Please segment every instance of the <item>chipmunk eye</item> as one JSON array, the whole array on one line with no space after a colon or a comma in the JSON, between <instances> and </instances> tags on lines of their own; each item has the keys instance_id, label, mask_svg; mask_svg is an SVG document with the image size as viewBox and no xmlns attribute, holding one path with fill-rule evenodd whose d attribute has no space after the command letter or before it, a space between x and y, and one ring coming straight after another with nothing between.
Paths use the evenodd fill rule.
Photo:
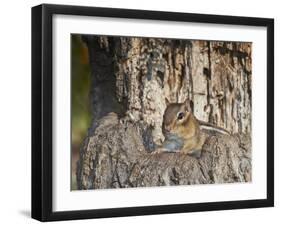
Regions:
<instances>
[{"instance_id":1,"label":"chipmunk eye","mask_svg":"<svg viewBox=\"0 0 281 226\"><path fill-rule=\"evenodd\" d=\"M184 115L184 112L179 112L177 118L179 120L183 119Z\"/></svg>"}]
</instances>

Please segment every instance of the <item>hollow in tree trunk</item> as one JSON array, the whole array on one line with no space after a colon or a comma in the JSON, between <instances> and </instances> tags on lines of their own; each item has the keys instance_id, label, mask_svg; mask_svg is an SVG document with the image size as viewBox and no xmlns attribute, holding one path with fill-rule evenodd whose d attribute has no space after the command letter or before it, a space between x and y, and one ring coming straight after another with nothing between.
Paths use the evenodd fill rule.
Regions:
<instances>
[{"instance_id":1,"label":"hollow in tree trunk","mask_svg":"<svg viewBox=\"0 0 281 226\"><path fill-rule=\"evenodd\" d=\"M92 122L87 136L81 148L77 171L78 189L118 188L131 187L141 187L169 185L207 184L216 183L243 182L251 181L251 83L252 69L251 52L252 48L251 43L184 40L148 38L97 36L84 35L83 40L87 45L90 58L91 74L91 90ZM170 153L157 151L163 143L164 139L162 128L163 116L166 106L165 98L174 103L182 103L187 99L193 102L193 113L197 119L216 125L229 131L231 135L225 135L217 133L209 135L203 146L200 158L195 158L180 152Z\"/></svg>"}]
</instances>

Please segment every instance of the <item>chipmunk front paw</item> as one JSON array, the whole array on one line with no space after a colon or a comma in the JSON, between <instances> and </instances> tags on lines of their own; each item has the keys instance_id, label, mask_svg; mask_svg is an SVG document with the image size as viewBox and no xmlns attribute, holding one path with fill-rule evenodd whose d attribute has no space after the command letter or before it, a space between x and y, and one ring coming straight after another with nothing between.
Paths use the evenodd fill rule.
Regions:
<instances>
[{"instance_id":1,"label":"chipmunk front paw","mask_svg":"<svg viewBox=\"0 0 281 226\"><path fill-rule=\"evenodd\" d=\"M150 154L154 154L167 153L176 153L181 151L179 150L173 149L173 150L161 147L159 148L158 148Z\"/></svg>"},{"instance_id":2,"label":"chipmunk front paw","mask_svg":"<svg viewBox=\"0 0 281 226\"><path fill-rule=\"evenodd\" d=\"M201 157L202 149L196 149L198 150L193 150L187 154L195 158L199 159Z\"/></svg>"}]
</instances>

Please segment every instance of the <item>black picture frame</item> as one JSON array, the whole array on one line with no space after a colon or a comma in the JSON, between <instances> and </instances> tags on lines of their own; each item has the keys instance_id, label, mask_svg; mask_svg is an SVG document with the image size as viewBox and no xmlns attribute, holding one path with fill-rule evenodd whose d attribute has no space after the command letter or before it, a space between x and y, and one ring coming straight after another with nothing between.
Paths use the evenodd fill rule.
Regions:
<instances>
[{"instance_id":1,"label":"black picture frame","mask_svg":"<svg viewBox=\"0 0 281 226\"><path fill-rule=\"evenodd\" d=\"M274 206L274 19L262 18L210 15L169 12L109 8L57 5L43 4L32 8L32 218L42 221L71 220L76 219L116 217L140 215L161 214L202 211L221 210L251 208ZM267 198L254 200L217 202L186 204L177 204L154 206L148 206L124 208L97 209L91 210L79 210L56 212L52 210L52 133L53 90L52 67L52 19L54 14L91 16L117 18L123 18L186 22L207 23L229 25L242 25L263 27L267 27L267 140Z\"/></svg>"}]
</instances>

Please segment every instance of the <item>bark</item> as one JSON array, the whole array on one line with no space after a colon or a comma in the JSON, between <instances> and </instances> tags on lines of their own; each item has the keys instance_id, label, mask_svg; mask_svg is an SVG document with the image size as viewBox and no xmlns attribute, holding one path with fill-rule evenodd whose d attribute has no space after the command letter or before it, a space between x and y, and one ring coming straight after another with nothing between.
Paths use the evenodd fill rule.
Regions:
<instances>
[{"instance_id":1,"label":"bark","mask_svg":"<svg viewBox=\"0 0 281 226\"><path fill-rule=\"evenodd\" d=\"M251 180L251 43L179 40L146 38L106 37L82 36L88 46L92 71L92 89L91 93L93 121L80 153L80 159L78 163L77 177L79 189L135 187L186 184L202 184L232 182L246 182ZM188 98L194 102L194 114L198 119L215 124L230 131L233 135L210 135L203 147L201 158L197 159L180 153L160 153L154 154L155 149L163 143L162 124L163 114L166 107L165 98L172 102L182 102Z\"/></svg>"}]
</instances>

